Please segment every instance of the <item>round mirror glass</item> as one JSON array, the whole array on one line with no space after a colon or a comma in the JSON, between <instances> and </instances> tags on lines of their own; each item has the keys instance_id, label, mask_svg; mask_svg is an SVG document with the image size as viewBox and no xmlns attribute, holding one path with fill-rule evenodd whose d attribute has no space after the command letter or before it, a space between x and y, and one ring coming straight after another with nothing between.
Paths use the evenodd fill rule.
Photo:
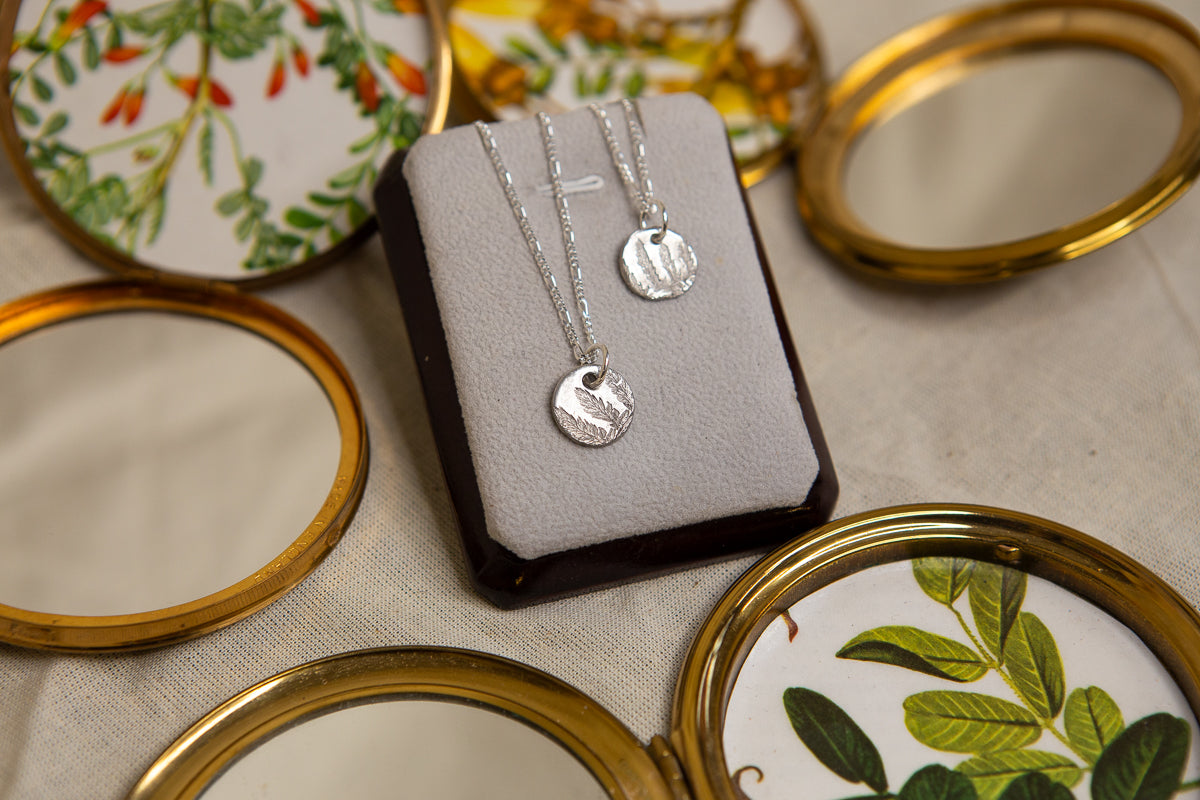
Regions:
<instances>
[{"instance_id":1,"label":"round mirror glass","mask_svg":"<svg viewBox=\"0 0 1200 800\"><path fill-rule=\"evenodd\" d=\"M1074 223L1126 197L1145 183L1165 160L1180 129L1182 106L1177 92L1165 75L1144 61L1116 50L1074 48L1012 55L983 63L963 76L948 70L903 96L856 139L845 169L845 193L851 212L880 236L911 247L933 248L979 247L1033 236Z\"/></svg>"},{"instance_id":2,"label":"round mirror glass","mask_svg":"<svg viewBox=\"0 0 1200 800\"><path fill-rule=\"evenodd\" d=\"M798 208L814 239L841 263L875 276L930 283L955 284L1003 279L1090 253L1134 231L1173 203L1200 174L1200 35L1187 20L1152 4L1037 0L955 10L904 31L865 54L833 86L798 158Z\"/></svg>"},{"instance_id":3,"label":"round mirror glass","mask_svg":"<svg viewBox=\"0 0 1200 800\"><path fill-rule=\"evenodd\" d=\"M670 784L655 755L610 713L573 687L523 664L483 653L445 648L387 648L344 653L295 667L263 681L223 703L193 725L160 755L130 792L128 800L190 800L194 798L422 797L443 798L629 798L668 800L679 797L677 779Z\"/></svg>"},{"instance_id":4,"label":"round mirror glass","mask_svg":"<svg viewBox=\"0 0 1200 800\"><path fill-rule=\"evenodd\" d=\"M205 800L232 800L252 797L258 800L300 800L349 796L362 799L408 797L450 800L487 797L496 800L556 800L566 798L601 800L609 796L586 768L546 736L521 723L487 710L448 702L407 700L354 706L308 720L257 746L220 775L199 795Z\"/></svg>"},{"instance_id":5,"label":"round mirror glass","mask_svg":"<svg viewBox=\"0 0 1200 800\"><path fill-rule=\"evenodd\" d=\"M295 358L269 341L219 321L168 313L141 311L80 318L34 331L0 348L0 517L0 603L45 613L88 616L130 614L191 602L238 582L281 554L319 512L337 471L341 438L337 419L320 384Z\"/></svg>"}]
</instances>

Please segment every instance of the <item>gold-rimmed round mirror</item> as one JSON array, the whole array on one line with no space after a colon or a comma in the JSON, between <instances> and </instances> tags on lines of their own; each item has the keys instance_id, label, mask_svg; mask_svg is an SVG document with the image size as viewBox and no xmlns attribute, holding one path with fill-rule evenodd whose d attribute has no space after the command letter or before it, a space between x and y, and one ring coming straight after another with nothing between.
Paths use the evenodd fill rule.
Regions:
<instances>
[{"instance_id":1,"label":"gold-rimmed round mirror","mask_svg":"<svg viewBox=\"0 0 1200 800\"><path fill-rule=\"evenodd\" d=\"M552 114L596 102L685 91L696 92L709 100L724 118L743 185L754 185L794 152L826 89L821 51L812 20L801 0L671 0L661 3L559 0L455 0L448 4L447 24L455 65L454 103L467 115L493 120L517 119L541 111Z\"/></svg>"},{"instance_id":2,"label":"gold-rimmed round mirror","mask_svg":"<svg viewBox=\"0 0 1200 800\"><path fill-rule=\"evenodd\" d=\"M848 69L828 92L827 103L807 140L798 165L798 206L813 238L840 262L873 275L910 281L949 284L998 280L1089 253L1133 231L1167 207L1192 184L1200 167L1200 37L1188 22L1156 6L1122 0L1026 0L951 13L915 27L879 45Z\"/></svg>"},{"instance_id":3,"label":"gold-rimmed round mirror","mask_svg":"<svg viewBox=\"0 0 1200 800\"><path fill-rule=\"evenodd\" d=\"M375 231L369 191L389 153L443 127L449 101L450 55L438 4L419 1L330 3L326 0L204 1L166 5L135 0L12 0L0 8L0 139L23 184L55 227L90 259L121 274L145 278L163 273L258 288L330 263Z\"/></svg>"},{"instance_id":4,"label":"gold-rimmed round mirror","mask_svg":"<svg viewBox=\"0 0 1200 800\"><path fill-rule=\"evenodd\" d=\"M19 299L0 307L0 369L9 371L3 438L4 547L6 551L0 600L0 640L29 647L69 651L125 650L168 644L221 628L262 608L307 576L337 542L353 514L365 484L368 440L359 400L343 364L311 330L283 311L230 289L202 291L142 281L117 280L68 286Z\"/></svg>"},{"instance_id":5,"label":"gold-rimmed round mirror","mask_svg":"<svg viewBox=\"0 0 1200 800\"><path fill-rule=\"evenodd\" d=\"M156 761L128 795L129 800L184 800L210 794L205 789L219 785L231 767L273 738L314 719L371 704L401 705L424 701L459 704L508 717L550 738L586 770L599 797L675 800L651 756L618 720L573 687L531 667L488 654L441 648L393 648L346 653L293 668L252 687L219 706L185 732ZM521 768L536 774L546 768L544 761L521 761ZM261 775L260 789L272 797L271 775ZM497 774L488 796L498 796L502 788ZM471 769L486 768L487 759L479 753ZM421 778L411 777L402 788L411 789ZM546 796L577 796L573 794L555 794L551 785Z\"/></svg>"},{"instance_id":6,"label":"gold-rimmed round mirror","mask_svg":"<svg viewBox=\"0 0 1200 800\"><path fill-rule=\"evenodd\" d=\"M940 780L950 796L997 798L1014 782L1049 781L1032 796L1071 797L1091 780L1093 796L1110 796L1152 739L1165 762L1141 765L1166 798L1200 785L1196 716L1200 711L1200 615L1170 587L1133 559L1076 530L1033 516L982 506L931 504L880 509L833 522L769 555L745 573L714 608L686 657L672 712L672 742L696 796L728 799L792 797L799 779L810 798L898 792L903 797Z\"/></svg>"}]
</instances>

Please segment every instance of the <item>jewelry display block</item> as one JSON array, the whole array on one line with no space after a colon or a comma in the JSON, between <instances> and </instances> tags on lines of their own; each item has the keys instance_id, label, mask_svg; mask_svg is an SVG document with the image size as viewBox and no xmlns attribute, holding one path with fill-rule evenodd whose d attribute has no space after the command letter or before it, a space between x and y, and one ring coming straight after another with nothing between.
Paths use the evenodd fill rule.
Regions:
<instances>
[{"instance_id":1,"label":"jewelry display block","mask_svg":"<svg viewBox=\"0 0 1200 800\"><path fill-rule=\"evenodd\" d=\"M500 606L518 606L766 548L827 520L837 495L836 478L738 179L721 117L694 94L638 100L655 195L669 210L671 226L693 246L699 266L693 288L679 298L653 303L630 292L618 272L616 259L639 220L612 162L596 119L586 107L553 117L584 284L596 335L636 394L637 412L624 438L604 448L584 447L561 435L550 412L550 395L562 377L578 365L479 134L470 125L423 138L387 164L375 189L377 212L473 579L481 592ZM559 287L572 305L566 256L537 120L493 124L493 134ZM627 132L615 125L621 147L631 153Z\"/></svg>"}]
</instances>

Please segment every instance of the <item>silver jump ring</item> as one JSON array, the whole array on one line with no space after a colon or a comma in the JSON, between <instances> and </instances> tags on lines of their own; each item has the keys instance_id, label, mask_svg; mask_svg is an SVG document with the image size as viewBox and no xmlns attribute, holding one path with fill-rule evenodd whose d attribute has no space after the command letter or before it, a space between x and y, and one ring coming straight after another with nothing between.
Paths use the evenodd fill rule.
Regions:
<instances>
[{"instance_id":1,"label":"silver jump ring","mask_svg":"<svg viewBox=\"0 0 1200 800\"><path fill-rule=\"evenodd\" d=\"M584 384L590 389L594 390L604 383L609 367L609 355L607 347L601 343L594 343L582 352L580 359L581 363L591 363L592 356L598 351L601 355L601 365L600 372L592 379L584 378Z\"/></svg>"},{"instance_id":2,"label":"silver jump ring","mask_svg":"<svg viewBox=\"0 0 1200 800\"><path fill-rule=\"evenodd\" d=\"M646 199L646 211L641 213L639 221L640 227L644 229L650 227L649 222L649 211L657 206L661 213L662 221L660 230L651 236L651 241L656 245L661 243L668 230L668 216L665 204L650 195Z\"/></svg>"}]
</instances>

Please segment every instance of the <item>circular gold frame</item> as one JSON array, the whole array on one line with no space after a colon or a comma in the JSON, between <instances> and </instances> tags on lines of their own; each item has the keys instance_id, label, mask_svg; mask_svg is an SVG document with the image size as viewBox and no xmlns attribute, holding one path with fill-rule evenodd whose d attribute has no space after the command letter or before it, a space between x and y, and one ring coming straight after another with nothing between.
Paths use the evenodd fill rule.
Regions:
<instances>
[{"instance_id":1,"label":"circular gold frame","mask_svg":"<svg viewBox=\"0 0 1200 800\"><path fill-rule=\"evenodd\" d=\"M198 721L158 758L128 795L128 800L185 800L198 796L210 782L239 757L267 739L304 720L351 706L395 700L437 700L466 704L503 714L534 728L556 741L584 765L611 797L675 800L651 756L623 724L573 687L545 673L513 661L481 653L441 648L395 648L352 652L308 663L272 677L230 699Z\"/></svg>"},{"instance_id":2,"label":"circular gold frame","mask_svg":"<svg viewBox=\"0 0 1200 800\"><path fill-rule=\"evenodd\" d=\"M953 284L998 280L1089 253L1129 233L1165 209L1187 189L1200 171L1200 37L1186 21L1155 7L1124 0L1026 0L944 15L915 27L883 43L856 62L829 91L826 104L798 159L798 207L814 239L841 262L873 275L918 282ZM1141 59L1160 71L1175 87L1181 102L1181 127L1169 153L1156 172L1132 194L1068 226L1023 239L975 248L943 249L910 247L884 238L867 228L848 206L842 183L847 160L857 138L873 124L928 95L930 86L939 87L958 80L989 61L1023 50L1092 46L1119 51Z\"/></svg>"},{"instance_id":3,"label":"circular gold frame","mask_svg":"<svg viewBox=\"0 0 1200 800\"><path fill-rule=\"evenodd\" d=\"M8 68L17 15L22 0L6 0L0 8L0 141L18 178L42 212L66 239L89 259L114 272L127 277L153 279L166 274L181 282L198 285L231 284L246 290L256 290L277 284L328 266L376 233L378 222L374 215L336 244L313 257L276 271L242 277L210 278L144 264L133 257L100 241L85 230L51 198L26 161L21 141L15 126L11 99L8 93ZM433 1L423 4L430 27L430 49L433 66L423 133L437 133L444 128L449 107L452 69L450 48L440 4Z\"/></svg>"},{"instance_id":4,"label":"circular gold frame","mask_svg":"<svg viewBox=\"0 0 1200 800\"><path fill-rule=\"evenodd\" d=\"M82 616L42 613L0 604L0 641L41 649L67 651L109 651L139 649L182 641L224 627L262 608L302 580L336 544L355 511L364 489L368 459L367 433L358 396L346 370L333 352L306 326L273 306L230 289L204 291L144 281L112 280L63 287L19 299L0 307L0 346L26 334L54 324L105 313L145 311L185 314L231 324L263 337L295 358L315 377L330 400L340 430L340 456L333 485L316 517L280 555L246 578L218 592L187 603L141 613L105 616Z\"/></svg>"},{"instance_id":5,"label":"circular gold frame","mask_svg":"<svg viewBox=\"0 0 1200 800\"><path fill-rule=\"evenodd\" d=\"M744 163L736 165L743 187L749 188L761 181L794 152L798 150L827 89L824 67L824 54L816 29L809 14L800 0L786 0L797 16L804 32L802 37L811 53L814 73L812 88L814 104L806 109L803 124L781 143ZM452 101L460 115L469 119L481 119L490 122L499 120L498 107L482 89L465 78L460 70L454 70ZM451 22L457 0L447 0L445 15L447 25ZM746 0L734 0L738 2L745 4Z\"/></svg>"},{"instance_id":6,"label":"circular gold frame","mask_svg":"<svg viewBox=\"0 0 1200 800\"><path fill-rule=\"evenodd\" d=\"M1149 570L1113 548L1076 530L1036 517L994 508L960 505L916 505L877 510L830 523L769 555L744 574L713 609L685 659L673 704L671 742L696 797L735 800L741 796L731 782L722 746L726 707L740 668L762 632L779 614L804 597L842 577L871 566L915 557L956 556L1013 566L1067 588L1108 612L1138 635L1171 673L1195 714L1200 718L1200 616L1186 601Z\"/></svg>"}]
</instances>

